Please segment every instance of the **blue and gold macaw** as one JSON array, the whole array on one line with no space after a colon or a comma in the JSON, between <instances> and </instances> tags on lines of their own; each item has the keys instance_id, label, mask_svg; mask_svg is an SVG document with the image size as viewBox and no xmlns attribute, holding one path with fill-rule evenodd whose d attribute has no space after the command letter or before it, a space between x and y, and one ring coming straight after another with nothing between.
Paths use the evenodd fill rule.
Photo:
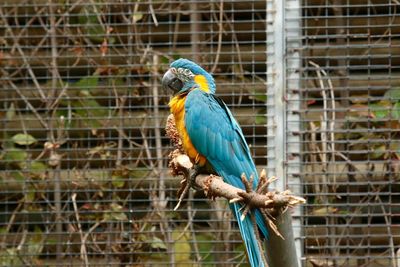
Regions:
<instances>
[{"instance_id":1,"label":"blue and gold macaw","mask_svg":"<svg viewBox=\"0 0 400 267\"><path fill-rule=\"evenodd\" d=\"M244 185L240 178L243 172L247 177L254 176L253 189L255 189L258 182L258 175L247 144L241 129L228 108L222 100L215 96L216 86L212 75L195 63L186 59L179 59L170 64L170 68L163 77L162 82L163 86L173 91L174 95L168 104L174 117L177 130L179 132L184 150L195 165L197 169L209 163L215 172L223 178L225 182L239 188L244 189ZM240 232L245 244L251 266L264 266L262 258L262 251L259 246L250 216L247 216L241 221L241 204L233 202L230 206L239 225ZM257 225L262 235L266 238L268 234L266 225L260 212L256 209L255 214Z\"/></svg>"}]
</instances>

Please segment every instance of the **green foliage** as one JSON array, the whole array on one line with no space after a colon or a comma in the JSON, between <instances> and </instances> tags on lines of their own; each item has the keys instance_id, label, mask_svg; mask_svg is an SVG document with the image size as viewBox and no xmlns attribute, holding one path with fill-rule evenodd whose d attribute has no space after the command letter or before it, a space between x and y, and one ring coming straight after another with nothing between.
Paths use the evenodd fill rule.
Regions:
<instances>
[{"instance_id":1,"label":"green foliage","mask_svg":"<svg viewBox=\"0 0 400 267\"><path fill-rule=\"evenodd\" d=\"M373 103L368 105L369 109L371 112L371 116L379 120L387 118L390 114L391 103L388 101L379 101L381 102Z\"/></svg>"},{"instance_id":2,"label":"green foliage","mask_svg":"<svg viewBox=\"0 0 400 267\"><path fill-rule=\"evenodd\" d=\"M258 125L263 125L267 124L267 118L266 116L267 112L266 108L262 108L258 110L256 115L255 122Z\"/></svg>"},{"instance_id":3,"label":"green foliage","mask_svg":"<svg viewBox=\"0 0 400 267\"><path fill-rule=\"evenodd\" d=\"M246 90L249 94L249 99L251 99L257 102L266 103L268 99L267 96L266 88L254 87L250 87L250 88L246 86L245 88ZM267 119L266 115L268 110L264 107L262 107L257 110L257 113L255 119L255 124L258 125L263 125L267 124ZM244 77L241 78L245 79Z\"/></svg>"},{"instance_id":4,"label":"green foliage","mask_svg":"<svg viewBox=\"0 0 400 267\"><path fill-rule=\"evenodd\" d=\"M126 180L123 176L115 174L113 174L112 177L112 184L114 188L120 188L124 187L125 183L125 179Z\"/></svg>"},{"instance_id":5,"label":"green foliage","mask_svg":"<svg viewBox=\"0 0 400 267\"><path fill-rule=\"evenodd\" d=\"M17 148L12 148L5 150L3 157L2 157L5 162L9 164L15 164L21 168L22 168L25 166L25 162L28 158L28 153L25 151L21 149Z\"/></svg>"},{"instance_id":6,"label":"green foliage","mask_svg":"<svg viewBox=\"0 0 400 267\"><path fill-rule=\"evenodd\" d=\"M35 226L34 231L27 234L28 238L26 242L20 247L11 247L0 251L0 266L4 267L8 266L19 267L27 266L25 265L28 264L34 266L39 266L39 257L43 250L44 244L44 237L39 227ZM2 228L2 232L6 233L6 229Z\"/></svg>"},{"instance_id":7,"label":"green foliage","mask_svg":"<svg viewBox=\"0 0 400 267\"><path fill-rule=\"evenodd\" d=\"M20 145L31 145L37 142L37 141L33 136L29 134L20 133L15 135L11 138L14 143Z\"/></svg>"},{"instance_id":8,"label":"green foliage","mask_svg":"<svg viewBox=\"0 0 400 267\"><path fill-rule=\"evenodd\" d=\"M98 5L84 5L79 14L78 21L79 24L82 25L82 29L91 41L98 44L102 43L107 36L107 30L105 25L103 24L101 15L99 11L102 7ZM111 44L115 43L115 38L113 37L108 38L108 42Z\"/></svg>"},{"instance_id":9,"label":"green foliage","mask_svg":"<svg viewBox=\"0 0 400 267\"><path fill-rule=\"evenodd\" d=\"M104 215L104 219L108 221L127 221L128 219L127 215L124 213L123 206L120 205L116 203L111 203L108 210L105 211Z\"/></svg>"},{"instance_id":10,"label":"green foliage","mask_svg":"<svg viewBox=\"0 0 400 267\"><path fill-rule=\"evenodd\" d=\"M400 88L396 88L390 90L385 93L383 99L375 103L372 103L368 105L368 106L371 111L373 116L377 119L390 119L399 120L400 118Z\"/></svg>"},{"instance_id":11,"label":"green foliage","mask_svg":"<svg viewBox=\"0 0 400 267\"><path fill-rule=\"evenodd\" d=\"M396 120L400 120L400 101L396 103L393 106L391 114L392 118Z\"/></svg>"},{"instance_id":12,"label":"green foliage","mask_svg":"<svg viewBox=\"0 0 400 267\"><path fill-rule=\"evenodd\" d=\"M142 20L143 16L143 13L139 12L135 12L137 13L133 13L131 16L132 18L132 22L135 23L141 20Z\"/></svg>"},{"instance_id":13,"label":"green foliage","mask_svg":"<svg viewBox=\"0 0 400 267\"><path fill-rule=\"evenodd\" d=\"M256 88L251 88L253 89L248 89L248 91L250 94L249 99L253 99L260 102L266 103L267 101L267 97L266 90L262 90L262 91Z\"/></svg>"},{"instance_id":14,"label":"green foliage","mask_svg":"<svg viewBox=\"0 0 400 267\"><path fill-rule=\"evenodd\" d=\"M400 102L400 88L389 89L384 95L384 98L395 102Z\"/></svg>"},{"instance_id":15,"label":"green foliage","mask_svg":"<svg viewBox=\"0 0 400 267\"><path fill-rule=\"evenodd\" d=\"M189 233L186 229L182 229L176 228L172 233L173 245L173 249L175 253L175 266L196 266L191 258L192 250L190 243L190 237ZM168 262L170 257L167 253L152 253L149 257L144 259L144 261L153 263L158 262ZM146 240L151 244L152 249L158 248L162 248L163 250L167 249L165 243L161 241L161 244L159 238L148 238Z\"/></svg>"},{"instance_id":16,"label":"green foliage","mask_svg":"<svg viewBox=\"0 0 400 267\"><path fill-rule=\"evenodd\" d=\"M193 242L196 241L198 246L200 255L202 255L202 266L211 266L212 264L215 260L213 256L212 250L214 245L215 245L214 236L212 233L203 233L199 234L195 235L196 240L192 240Z\"/></svg>"},{"instance_id":17,"label":"green foliage","mask_svg":"<svg viewBox=\"0 0 400 267\"><path fill-rule=\"evenodd\" d=\"M69 83L69 88L79 90L78 96L71 96L67 95L61 100L61 105L66 107L65 109L57 111L57 115L60 116L69 117L69 113L72 113L73 118L72 122L67 123L64 127L80 128L83 127L90 128L94 134L98 132L96 131L103 126L101 121L109 116L109 109L101 105L95 98L91 92L99 86L99 76L96 72L94 75L84 77L74 83Z\"/></svg>"},{"instance_id":18,"label":"green foliage","mask_svg":"<svg viewBox=\"0 0 400 267\"><path fill-rule=\"evenodd\" d=\"M6 116L5 116L7 120L12 121L10 120L14 119L15 115L16 115L15 108L13 103L11 103L9 108L8 108L6 112Z\"/></svg>"},{"instance_id":19,"label":"green foliage","mask_svg":"<svg viewBox=\"0 0 400 267\"><path fill-rule=\"evenodd\" d=\"M99 81L99 75L95 74L94 75L83 77L78 81L74 83L69 84L69 87L79 89L85 91L89 91L89 92L98 85ZM84 95L83 93L82 95Z\"/></svg>"},{"instance_id":20,"label":"green foliage","mask_svg":"<svg viewBox=\"0 0 400 267\"><path fill-rule=\"evenodd\" d=\"M392 142L386 142L387 139L395 140L399 137L397 132L386 131L386 129L396 129L400 128L400 88L395 88L386 92L381 100L367 103L358 101L350 107L350 112L346 114L346 119L347 123L343 124L342 129L353 129L358 131L348 131L348 133L342 134L336 134L336 139L349 140L355 140L356 142L350 146L355 150L369 150L368 156L372 159L386 159L391 158L400 159L400 154L398 150L394 150L390 148ZM370 140L383 140L379 142L377 141L370 142ZM371 128L378 130L370 131ZM384 131L379 131L379 129L385 129Z\"/></svg>"},{"instance_id":21,"label":"green foliage","mask_svg":"<svg viewBox=\"0 0 400 267\"><path fill-rule=\"evenodd\" d=\"M27 146L36 144L38 142L36 138L29 134L25 133L18 133L10 138L6 138L3 142L3 150L0 155L0 159L4 165L9 171L9 178L11 178L16 182L20 183L28 179L43 179L46 177L47 165L42 162L38 160L32 159L32 152L28 152L27 150L16 147L16 145L23 146Z\"/></svg>"}]
</instances>

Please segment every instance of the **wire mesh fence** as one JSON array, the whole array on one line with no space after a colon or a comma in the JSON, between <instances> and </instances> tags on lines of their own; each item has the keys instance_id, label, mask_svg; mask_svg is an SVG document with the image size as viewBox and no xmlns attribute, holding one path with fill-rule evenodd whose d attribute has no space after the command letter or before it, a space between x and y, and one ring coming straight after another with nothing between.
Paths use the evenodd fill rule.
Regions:
<instances>
[{"instance_id":1,"label":"wire mesh fence","mask_svg":"<svg viewBox=\"0 0 400 267\"><path fill-rule=\"evenodd\" d=\"M135 1L77 0L55 1L3 0L0 4L0 116L1 130L0 171L0 266L203 266L246 265L245 249L225 201L210 201L200 192L192 192L178 211L174 211L180 179L170 176L167 166L170 144L164 133L169 95L160 87L160 78L172 60L181 57L193 59L215 75L218 94L230 107L243 129L257 166L273 171L282 164L283 185L303 193L308 202L294 218L302 223L298 230L303 266L395 266L400 242L399 223L399 198L400 148L399 133L400 101L398 65L398 1L317 0L285 1L279 10L283 22L280 35L275 27L276 1L172 1ZM269 131L276 126L270 122L277 114L271 112L278 100L282 100L282 144L274 143ZM281 91L272 91L271 77L276 77L276 65L281 65ZM281 144L283 149L281 159L275 162L270 150Z\"/></svg>"},{"instance_id":2,"label":"wire mesh fence","mask_svg":"<svg viewBox=\"0 0 400 267\"><path fill-rule=\"evenodd\" d=\"M399 183L400 163L399 118L400 97L397 48L399 33L398 17L399 7L397 1L321 1L307 0L302 2L302 54L303 66L301 70L301 106L299 110L302 125L301 138L301 147L302 169L300 176L308 203L304 208L303 225L304 257L315 266L398 266L399 232Z\"/></svg>"},{"instance_id":3,"label":"wire mesh fence","mask_svg":"<svg viewBox=\"0 0 400 267\"><path fill-rule=\"evenodd\" d=\"M176 212L172 210L176 203L179 178L170 177L167 167L167 156L171 148L169 141L164 135L164 125L169 112L167 106L169 97L160 86L162 74L174 58L184 57L193 58L214 74L217 80L219 94L230 106L243 127L258 165L266 165L265 126L257 123L263 116L265 85L265 2L261 1L39 1L16 0L0 2L1 67L0 118L1 122L0 221L0 266L173 266L235 264L246 264L245 249L224 201L209 202L202 193L191 193L191 199Z\"/></svg>"}]
</instances>

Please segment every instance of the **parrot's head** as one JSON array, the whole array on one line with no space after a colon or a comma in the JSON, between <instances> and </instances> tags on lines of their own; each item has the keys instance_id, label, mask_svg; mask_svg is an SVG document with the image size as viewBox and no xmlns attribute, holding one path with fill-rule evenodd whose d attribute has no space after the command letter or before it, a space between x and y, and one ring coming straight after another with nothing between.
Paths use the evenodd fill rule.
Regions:
<instances>
[{"instance_id":1,"label":"parrot's head","mask_svg":"<svg viewBox=\"0 0 400 267\"><path fill-rule=\"evenodd\" d=\"M169 70L165 73L162 79L162 85L166 88L172 90L176 94L180 94L189 92L190 90L198 88L208 93L214 94L216 88L214 80L211 74L210 74L201 67L195 63L187 59L180 58L171 63Z\"/></svg>"}]
</instances>

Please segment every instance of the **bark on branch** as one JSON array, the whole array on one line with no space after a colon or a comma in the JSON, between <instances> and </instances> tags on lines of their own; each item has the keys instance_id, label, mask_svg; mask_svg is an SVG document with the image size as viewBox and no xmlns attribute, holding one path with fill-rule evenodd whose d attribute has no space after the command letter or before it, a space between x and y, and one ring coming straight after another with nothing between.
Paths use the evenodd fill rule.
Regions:
<instances>
[{"instance_id":1,"label":"bark on branch","mask_svg":"<svg viewBox=\"0 0 400 267\"><path fill-rule=\"evenodd\" d=\"M255 191L249 192L226 183L225 183L221 177L213 175L198 175L195 180L195 184L203 189L206 195L212 199L219 197L223 197L232 202L244 202L248 205L254 208L274 209L279 210L305 203L303 198L292 195L290 191L288 190L281 192L274 191L263 193L259 193ZM180 174L187 177L193 165L187 155L182 154L178 151L172 153L173 157L170 163L170 167L174 175L178 175ZM260 181L265 184L265 183L269 184L277 178L273 177L267 180L263 170L260 175ZM181 184L185 184L187 178L184 178L184 182Z\"/></svg>"}]
</instances>

